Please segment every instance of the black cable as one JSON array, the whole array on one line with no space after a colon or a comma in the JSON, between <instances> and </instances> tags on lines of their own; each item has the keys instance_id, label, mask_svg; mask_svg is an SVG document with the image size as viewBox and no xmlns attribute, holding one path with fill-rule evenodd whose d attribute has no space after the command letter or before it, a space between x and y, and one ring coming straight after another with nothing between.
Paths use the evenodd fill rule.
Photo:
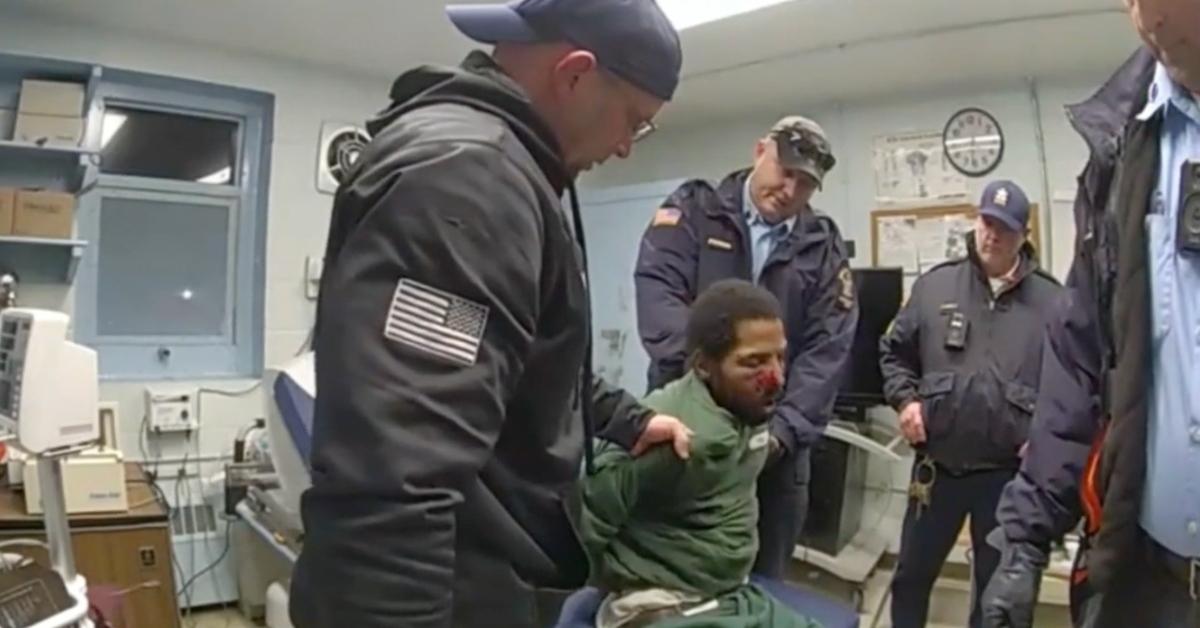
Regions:
<instances>
[{"instance_id":1,"label":"black cable","mask_svg":"<svg viewBox=\"0 0 1200 628\"><path fill-rule=\"evenodd\" d=\"M190 592L186 587L175 594L177 598L183 593L186 604L184 614L185 618L191 615L192 600ZM179 509L180 497L180 482L178 477L175 483L174 492L176 508L175 506L176 511L182 513L183 511ZM176 560L176 564L180 573L180 579L184 580L186 573ZM181 521L180 525L183 529L183 515L180 513ZM174 559L174 550L172 554Z\"/></svg>"},{"instance_id":2,"label":"black cable","mask_svg":"<svg viewBox=\"0 0 1200 628\"><path fill-rule=\"evenodd\" d=\"M168 519L168 529L173 530L176 509L172 506L165 493L154 477L149 477L145 481L150 487L166 512ZM179 562L172 545L168 548L170 553L171 559L174 569L177 573L180 580L183 581L184 572Z\"/></svg>"},{"instance_id":3,"label":"black cable","mask_svg":"<svg viewBox=\"0 0 1200 628\"><path fill-rule=\"evenodd\" d=\"M138 444L143 463L148 463L150 458L147 452L147 442L146 438L149 428L148 415L144 413L139 432L139 437ZM151 477L158 479L159 462L161 459L161 449L153 460L154 468L149 472Z\"/></svg>"},{"instance_id":4,"label":"black cable","mask_svg":"<svg viewBox=\"0 0 1200 628\"><path fill-rule=\"evenodd\" d=\"M146 482L150 487L166 512L169 530L173 530L176 515L179 511L167 498L165 492L157 482L159 475L159 465L161 461L161 452L160 450L153 460L154 469L148 472ZM148 415L144 414L139 432L139 450L143 459L143 464L147 463L149 457L146 451L146 437L148 430ZM169 549L173 568L177 573L180 580L184 579L185 573L177 557L172 544ZM178 502L178 479L175 486L176 505ZM189 608L191 602L189 596L188 601Z\"/></svg>"},{"instance_id":5,"label":"black cable","mask_svg":"<svg viewBox=\"0 0 1200 628\"><path fill-rule=\"evenodd\" d=\"M198 579L216 568L227 556L231 546L229 519L226 519L226 524L224 538L224 546L220 555L201 571L195 573L176 594L177 596L186 592L194 583Z\"/></svg>"},{"instance_id":6,"label":"black cable","mask_svg":"<svg viewBox=\"0 0 1200 628\"><path fill-rule=\"evenodd\" d=\"M250 394L258 389L263 385L261 380L244 389L237 391L228 391L219 389L207 388L200 388L196 391L198 396L206 394L210 394L218 396L233 398L241 397Z\"/></svg>"}]
</instances>

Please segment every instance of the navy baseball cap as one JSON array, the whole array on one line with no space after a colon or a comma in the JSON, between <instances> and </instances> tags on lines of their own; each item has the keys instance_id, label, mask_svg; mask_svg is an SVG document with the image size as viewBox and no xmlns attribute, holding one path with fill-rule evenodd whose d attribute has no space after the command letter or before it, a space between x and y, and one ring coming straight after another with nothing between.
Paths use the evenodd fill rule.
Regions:
<instances>
[{"instance_id":1,"label":"navy baseball cap","mask_svg":"<svg viewBox=\"0 0 1200 628\"><path fill-rule=\"evenodd\" d=\"M984 190L980 203L980 213L998 220L1014 231L1024 233L1027 228L1030 210L1030 205L1027 197L1020 187L1011 181L1002 180L990 183Z\"/></svg>"},{"instance_id":2,"label":"navy baseball cap","mask_svg":"<svg viewBox=\"0 0 1200 628\"><path fill-rule=\"evenodd\" d=\"M678 33L654 0L521 0L504 4L448 5L445 10L453 23L465 36L482 43L530 43L566 41L594 53L600 65L617 76L663 101L671 100L679 83L682 63L682 53Z\"/></svg>"}]
</instances>

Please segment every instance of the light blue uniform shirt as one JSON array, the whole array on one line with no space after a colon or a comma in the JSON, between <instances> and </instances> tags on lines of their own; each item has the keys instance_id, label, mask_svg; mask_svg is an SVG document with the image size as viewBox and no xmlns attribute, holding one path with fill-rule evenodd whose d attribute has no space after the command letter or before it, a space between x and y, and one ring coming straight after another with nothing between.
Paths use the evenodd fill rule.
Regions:
<instances>
[{"instance_id":1,"label":"light blue uniform shirt","mask_svg":"<svg viewBox=\"0 0 1200 628\"><path fill-rule=\"evenodd\" d=\"M1176 241L1183 163L1200 160L1200 107L1190 93L1172 80L1160 63L1150 91L1148 105L1138 118L1146 121L1162 111L1163 123L1160 139L1159 182L1146 220L1153 310L1152 385L1149 407L1147 472L1140 525L1159 543L1180 556L1200 558L1200 254L1179 253Z\"/></svg>"},{"instance_id":2,"label":"light blue uniform shirt","mask_svg":"<svg viewBox=\"0 0 1200 628\"><path fill-rule=\"evenodd\" d=\"M769 257L779 243L784 240L794 227L796 220L795 216L774 225L767 223L753 202L750 193L750 177L748 177L743 190L743 210L749 229L749 235L752 258L752 276L754 283L758 283L763 269Z\"/></svg>"}]
</instances>

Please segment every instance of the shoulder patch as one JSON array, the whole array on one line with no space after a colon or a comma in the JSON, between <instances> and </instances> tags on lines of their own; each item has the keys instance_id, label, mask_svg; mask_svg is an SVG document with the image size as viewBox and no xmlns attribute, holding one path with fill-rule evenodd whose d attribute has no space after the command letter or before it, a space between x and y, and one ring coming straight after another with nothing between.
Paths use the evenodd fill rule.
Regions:
<instances>
[{"instance_id":1,"label":"shoulder patch","mask_svg":"<svg viewBox=\"0 0 1200 628\"><path fill-rule=\"evenodd\" d=\"M471 366L476 363L486 327L489 311L487 306L409 279L401 279L398 283L387 311L383 333L384 338L415 350L461 366Z\"/></svg>"},{"instance_id":2,"label":"shoulder patch","mask_svg":"<svg viewBox=\"0 0 1200 628\"><path fill-rule=\"evenodd\" d=\"M843 310L849 310L854 307L856 299L856 288L854 283L853 274L848 265L843 265L839 271L837 277L839 285L838 304Z\"/></svg>"},{"instance_id":3,"label":"shoulder patch","mask_svg":"<svg viewBox=\"0 0 1200 628\"><path fill-rule=\"evenodd\" d=\"M681 210L671 207L662 207L655 212L652 222L652 226L656 227L665 226L676 226L679 222L682 216Z\"/></svg>"}]
</instances>

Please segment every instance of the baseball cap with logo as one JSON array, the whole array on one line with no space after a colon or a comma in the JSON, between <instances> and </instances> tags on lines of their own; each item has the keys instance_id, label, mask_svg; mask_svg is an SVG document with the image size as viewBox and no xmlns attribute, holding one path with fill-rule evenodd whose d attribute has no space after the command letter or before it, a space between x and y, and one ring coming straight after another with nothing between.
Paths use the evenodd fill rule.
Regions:
<instances>
[{"instance_id":1,"label":"baseball cap with logo","mask_svg":"<svg viewBox=\"0 0 1200 628\"><path fill-rule=\"evenodd\" d=\"M682 54L678 33L654 0L521 0L504 4L449 5L445 8L451 21L465 36L482 43L530 43L566 41L593 53L601 66L627 82L664 101L671 100L679 83L682 63Z\"/></svg>"},{"instance_id":2,"label":"baseball cap with logo","mask_svg":"<svg viewBox=\"0 0 1200 628\"><path fill-rule=\"evenodd\" d=\"M769 136L776 141L779 161L783 167L804 172L814 178L820 187L823 183L823 177L837 164L825 131L815 122L802 116L787 116L771 127Z\"/></svg>"},{"instance_id":3,"label":"baseball cap with logo","mask_svg":"<svg viewBox=\"0 0 1200 628\"><path fill-rule=\"evenodd\" d=\"M1030 209L1028 198L1021 188L1012 181L1002 180L992 182L985 188L980 201L980 214L996 219L1013 231L1024 233L1028 224Z\"/></svg>"}]
</instances>

